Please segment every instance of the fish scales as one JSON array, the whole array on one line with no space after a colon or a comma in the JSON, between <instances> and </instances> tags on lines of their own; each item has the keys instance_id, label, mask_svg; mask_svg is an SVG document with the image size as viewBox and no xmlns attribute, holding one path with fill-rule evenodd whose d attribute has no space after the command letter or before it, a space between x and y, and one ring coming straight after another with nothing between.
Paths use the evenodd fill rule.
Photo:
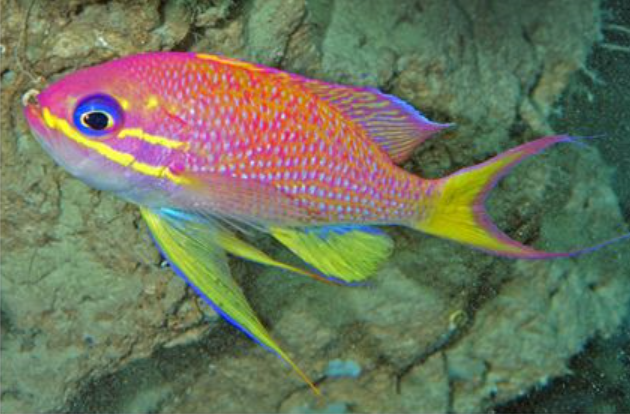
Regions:
<instances>
[{"instance_id":1,"label":"fish scales","mask_svg":"<svg viewBox=\"0 0 630 414\"><path fill-rule=\"evenodd\" d=\"M158 61L141 61L133 64L131 73L138 81L145 80L150 87L160 91L159 104L153 110L168 114L154 132L189 144L187 150L175 151L165 157L162 149L149 148L143 161L155 164L180 165L182 169L200 173L220 174L245 180L253 180L268 184L292 197L298 206L309 209L315 222L320 224L339 221L384 222L403 222L418 214L417 201L424 186L420 186L415 176L400 173L376 144L370 141L359 125L349 123L345 116L291 81L290 76L267 71L253 71L246 67L227 65L194 56L184 56L185 62L177 70L171 62L163 65Z\"/></svg>"}]
</instances>

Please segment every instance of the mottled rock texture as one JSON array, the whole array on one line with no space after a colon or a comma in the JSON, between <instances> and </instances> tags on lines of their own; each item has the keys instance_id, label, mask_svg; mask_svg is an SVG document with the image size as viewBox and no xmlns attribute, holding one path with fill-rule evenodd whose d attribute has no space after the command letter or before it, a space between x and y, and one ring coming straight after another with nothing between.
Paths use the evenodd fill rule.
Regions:
<instances>
[{"instance_id":1,"label":"mottled rock texture","mask_svg":"<svg viewBox=\"0 0 630 414\"><path fill-rule=\"evenodd\" d=\"M400 229L392 229L398 249L368 288L337 288L243 262L233 262L234 272L259 314L282 344L319 383L326 397L318 401L277 358L256 346L201 305L168 268L164 269L135 208L77 182L56 166L28 134L18 99L41 76L50 81L77 68L148 50L191 50L218 53L247 59L331 81L376 86L404 98L436 120L456 122L460 127L425 145L405 167L424 176L441 176L551 129L547 121L554 103L584 62L600 31L600 8L597 0L519 1L237 0L101 1L35 2L25 26L28 1L2 1L2 82L2 403L4 412L92 411L175 412L384 412L469 412L489 409L567 372L567 362L593 336L611 334L625 315L630 297L629 245L621 245L577 259L527 263L491 257L470 249ZM552 250L570 249L615 236L625 229L616 197L609 185L610 172L595 150L565 145L524 165L501 184L490 201L491 210L503 229L521 240ZM362 368L359 378L326 378L323 373L332 359L355 360ZM261 236L259 244L288 261L289 254Z\"/></svg>"}]
</instances>

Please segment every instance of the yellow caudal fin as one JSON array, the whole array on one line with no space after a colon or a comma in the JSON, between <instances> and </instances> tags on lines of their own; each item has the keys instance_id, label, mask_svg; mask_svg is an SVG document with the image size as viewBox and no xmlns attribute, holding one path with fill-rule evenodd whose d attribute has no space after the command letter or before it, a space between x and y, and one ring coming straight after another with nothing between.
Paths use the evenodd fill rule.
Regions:
<instances>
[{"instance_id":1,"label":"yellow caudal fin","mask_svg":"<svg viewBox=\"0 0 630 414\"><path fill-rule=\"evenodd\" d=\"M629 238L629 233L595 246L570 252L558 253L540 251L524 245L512 239L496 227L488 215L484 205L488 194L500 179L521 161L557 143L564 142L573 142L573 138L566 136L549 136L511 149L479 165L461 170L447 177L434 182L430 192L420 203L420 214L413 227L423 232L473 246L497 255L529 259L538 259L573 256L595 250L622 239Z\"/></svg>"},{"instance_id":2,"label":"yellow caudal fin","mask_svg":"<svg viewBox=\"0 0 630 414\"><path fill-rule=\"evenodd\" d=\"M141 207L141 212L157 245L171 265L172 269L188 283L203 300L229 322L241 330L258 343L275 354L288 363L303 381L309 385L316 395L320 395L320 391L306 375L280 347L254 313L241 290L231 276L224 251L215 240L219 230L210 222L199 222L182 212L171 210L153 210Z\"/></svg>"}]
</instances>

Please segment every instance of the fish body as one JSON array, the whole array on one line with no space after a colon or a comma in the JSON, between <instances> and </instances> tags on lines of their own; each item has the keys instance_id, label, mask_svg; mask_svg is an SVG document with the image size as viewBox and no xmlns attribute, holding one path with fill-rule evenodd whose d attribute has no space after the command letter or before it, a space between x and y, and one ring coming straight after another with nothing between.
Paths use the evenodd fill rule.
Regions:
<instances>
[{"instance_id":1,"label":"fish body","mask_svg":"<svg viewBox=\"0 0 630 414\"><path fill-rule=\"evenodd\" d=\"M293 220L306 224L352 222L405 224L419 213L417 201L429 187L428 183L396 166L360 123L348 122L347 116L328 102L332 98L341 103L364 92L363 111L375 109L392 117L407 118L416 139L425 139L445 126L428 121L418 114L409 115L400 101L377 100L384 95L374 90L357 88L325 90L326 85L275 70L208 55L158 53L138 56L111 62L73 74L74 82L52 85L45 96L40 95L40 103L53 113L71 116L67 111L87 97L100 94L113 97L119 102L124 113L124 126L99 140L98 145L104 148L102 165L87 174L77 170L79 178L113 170L112 175L124 175L127 188L144 187L142 192L118 190L127 200L145 205L181 207L187 202L169 200L185 179L180 173L201 178L206 176L233 191L235 182L253 182L271 197L256 206L243 204L240 199L212 207L253 220L273 221L281 225ZM280 194L290 196L290 202L280 211L273 204L284 199ZM372 121L386 129L390 120ZM80 164L71 158L63 164L70 166ZM59 103L47 97L65 96ZM316 98L317 88L322 88L322 97ZM113 79L104 85L101 79Z\"/></svg>"},{"instance_id":2,"label":"fish body","mask_svg":"<svg viewBox=\"0 0 630 414\"><path fill-rule=\"evenodd\" d=\"M557 143L573 141L569 136L550 136L516 147L486 162L435 180L422 179L398 167L418 145L449 125L431 122L405 102L375 89L336 85L225 57L190 53L151 53L124 58L78 71L55 83L26 103L25 115L36 137L59 164L93 187L112 192L139 206L156 243L173 267L211 306L259 343L289 362L306 382L312 384L262 326L228 271L225 253L329 281L351 284L367 279L391 253L393 242L377 225L402 225L508 257L537 259L575 255L609 243L568 253L541 252L511 239L493 225L484 208L484 200L497 181L519 162ZM304 270L275 260L237 237L233 229L255 228L273 236L317 271Z\"/></svg>"}]
</instances>

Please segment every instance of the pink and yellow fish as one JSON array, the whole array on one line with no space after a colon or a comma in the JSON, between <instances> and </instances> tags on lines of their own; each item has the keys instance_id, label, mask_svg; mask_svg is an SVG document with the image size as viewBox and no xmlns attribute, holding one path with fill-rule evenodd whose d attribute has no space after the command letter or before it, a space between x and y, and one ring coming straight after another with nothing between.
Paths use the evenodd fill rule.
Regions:
<instances>
[{"instance_id":1,"label":"pink and yellow fish","mask_svg":"<svg viewBox=\"0 0 630 414\"><path fill-rule=\"evenodd\" d=\"M569 136L550 136L524 144L482 163L440 179L421 179L398 167L423 142L448 126L431 122L403 101L374 89L336 85L253 64L214 55L187 53L151 53L123 58L73 73L43 90L25 96L25 114L33 133L54 159L76 177L97 189L109 191L139 206L157 245L175 270L214 309L256 341L288 362L316 392L316 387L277 344L257 318L229 272L225 253L333 282L355 284L371 276L392 251L392 240L377 226L400 225L475 247L497 255L526 259L540 259L576 255L629 236L625 235L594 247L566 253L542 252L511 239L491 222L483 203L496 182L519 162L555 144L573 141ZM238 238L232 230L253 228L270 234L315 270L303 270L278 261Z\"/></svg>"}]
</instances>

